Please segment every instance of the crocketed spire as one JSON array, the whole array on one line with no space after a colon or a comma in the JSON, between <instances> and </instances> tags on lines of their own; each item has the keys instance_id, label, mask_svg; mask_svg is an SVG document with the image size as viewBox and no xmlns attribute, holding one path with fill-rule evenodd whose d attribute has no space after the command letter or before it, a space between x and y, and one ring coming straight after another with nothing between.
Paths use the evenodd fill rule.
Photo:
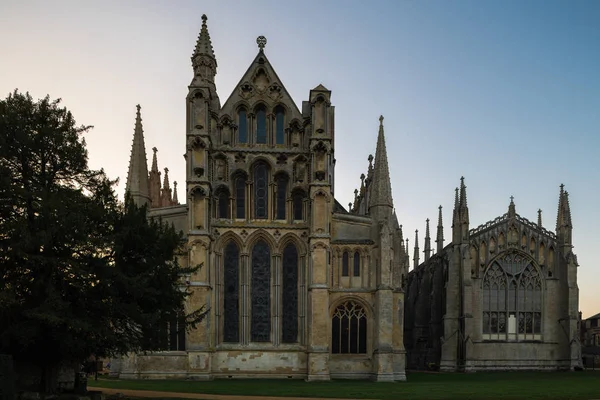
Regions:
<instances>
[{"instance_id":1,"label":"crocketed spire","mask_svg":"<svg viewBox=\"0 0 600 400\"><path fill-rule=\"evenodd\" d=\"M431 255L431 245L430 232L429 221L430 221L427 217L426 222L426 231L425 238L424 251L425 257L424 261L427 262L429 259Z\"/></svg>"},{"instance_id":2,"label":"crocketed spire","mask_svg":"<svg viewBox=\"0 0 600 400\"><path fill-rule=\"evenodd\" d=\"M437 230L436 242L437 246L436 253L441 253L443 249L444 236L443 234L442 213L442 207L440 204L439 208L439 212Z\"/></svg>"},{"instance_id":3,"label":"crocketed spire","mask_svg":"<svg viewBox=\"0 0 600 400\"><path fill-rule=\"evenodd\" d=\"M196 44L193 55L195 57L200 55L204 55L212 58L216 60L210 37L207 26L207 17L204 13L201 18L202 18L202 26Z\"/></svg>"},{"instance_id":4,"label":"crocketed spire","mask_svg":"<svg viewBox=\"0 0 600 400\"><path fill-rule=\"evenodd\" d=\"M416 268L418 267L419 263L419 254L418 235L418 230L415 230L415 242L413 260L413 267Z\"/></svg>"},{"instance_id":5,"label":"crocketed spire","mask_svg":"<svg viewBox=\"0 0 600 400\"><path fill-rule=\"evenodd\" d=\"M141 107L138 103L137 108L134 133L126 185L126 192L129 192L132 197L134 202L138 205L147 204L150 200L149 194L147 162L141 115Z\"/></svg>"},{"instance_id":6,"label":"crocketed spire","mask_svg":"<svg viewBox=\"0 0 600 400\"><path fill-rule=\"evenodd\" d=\"M384 132L383 121L384 117L381 115L379 119L380 123L375 158L375 162L373 170L373 178L369 186L370 190L369 207L369 212L376 220L383 220L391 216L393 208L393 203L391 189L391 184L388 163Z\"/></svg>"}]
</instances>

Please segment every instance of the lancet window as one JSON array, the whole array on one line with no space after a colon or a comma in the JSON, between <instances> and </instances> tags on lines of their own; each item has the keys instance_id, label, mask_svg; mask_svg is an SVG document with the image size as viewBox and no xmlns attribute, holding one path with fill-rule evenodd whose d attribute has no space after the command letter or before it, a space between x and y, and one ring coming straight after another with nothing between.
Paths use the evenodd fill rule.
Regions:
<instances>
[{"instance_id":1,"label":"lancet window","mask_svg":"<svg viewBox=\"0 0 600 400\"><path fill-rule=\"evenodd\" d=\"M511 252L504 255L492 262L485 274L483 281L483 334L485 339L492 340L541 340L542 302L542 280L539 272L531 260L520 254Z\"/></svg>"},{"instance_id":2,"label":"lancet window","mask_svg":"<svg viewBox=\"0 0 600 400\"><path fill-rule=\"evenodd\" d=\"M238 219L245 219L245 210L246 188L246 177L239 175L235 179L235 196L236 194L235 203L235 217Z\"/></svg>"},{"instance_id":3,"label":"lancet window","mask_svg":"<svg viewBox=\"0 0 600 400\"><path fill-rule=\"evenodd\" d=\"M332 317L332 345L331 349L333 354L363 354L367 352L367 317L364 308L356 301L350 300L338 306L335 310Z\"/></svg>"},{"instance_id":4,"label":"lancet window","mask_svg":"<svg viewBox=\"0 0 600 400\"><path fill-rule=\"evenodd\" d=\"M286 218L287 189L288 179L285 175L281 175L277 177L276 212L276 219L281 220L285 220Z\"/></svg>"},{"instance_id":5,"label":"lancet window","mask_svg":"<svg viewBox=\"0 0 600 400\"><path fill-rule=\"evenodd\" d=\"M238 142L243 144L247 143L248 131L247 113L245 109L240 109L238 112Z\"/></svg>"},{"instance_id":6,"label":"lancet window","mask_svg":"<svg viewBox=\"0 0 600 400\"><path fill-rule=\"evenodd\" d=\"M344 277L348 277L349 275L349 255L347 251L344 251L343 255L342 256L342 276Z\"/></svg>"},{"instance_id":7,"label":"lancet window","mask_svg":"<svg viewBox=\"0 0 600 400\"><path fill-rule=\"evenodd\" d=\"M256 109L256 144L267 144L267 135L266 114L266 110L263 105Z\"/></svg>"},{"instance_id":8,"label":"lancet window","mask_svg":"<svg viewBox=\"0 0 600 400\"><path fill-rule=\"evenodd\" d=\"M293 216L293 220L298 221L300 221L304 219L303 214L303 204L304 196L302 192L298 191L297 191L293 193L292 198Z\"/></svg>"},{"instance_id":9,"label":"lancet window","mask_svg":"<svg viewBox=\"0 0 600 400\"><path fill-rule=\"evenodd\" d=\"M353 277L359 277L360 275L360 255L358 251L357 250L354 254Z\"/></svg>"},{"instance_id":10,"label":"lancet window","mask_svg":"<svg viewBox=\"0 0 600 400\"><path fill-rule=\"evenodd\" d=\"M297 342L298 336L298 253L296 246L291 243L284 248L282 260L282 343L293 343Z\"/></svg>"},{"instance_id":11,"label":"lancet window","mask_svg":"<svg viewBox=\"0 0 600 400\"><path fill-rule=\"evenodd\" d=\"M223 311L224 320L223 327L224 333L223 338L224 342L239 342L239 261L240 251L238 246L234 241L230 241L225 248L223 263L224 267L223 296L224 300Z\"/></svg>"},{"instance_id":12,"label":"lancet window","mask_svg":"<svg viewBox=\"0 0 600 400\"><path fill-rule=\"evenodd\" d=\"M254 246L252 252L251 277L251 340L254 342L266 342L270 341L271 322L270 298L271 278L270 250L268 244L261 239Z\"/></svg>"},{"instance_id":13,"label":"lancet window","mask_svg":"<svg viewBox=\"0 0 600 400\"><path fill-rule=\"evenodd\" d=\"M276 144L284 144L285 131L284 128L284 116L285 118L284 109L280 106L275 109L275 132Z\"/></svg>"},{"instance_id":14,"label":"lancet window","mask_svg":"<svg viewBox=\"0 0 600 400\"><path fill-rule=\"evenodd\" d=\"M254 170L254 217L257 219L264 219L268 218L268 172L267 165L261 162L255 165Z\"/></svg>"},{"instance_id":15,"label":"lancet window","mask_svg":"<svg viewBox=\"0 0 600 400\"><path fill-rule=\"evenodd\" d=\"M217 218L226 219L230 218L229 207L229 195L228 191L224 190L219 190L217 197Z\"/></svg>"}]
</instances>

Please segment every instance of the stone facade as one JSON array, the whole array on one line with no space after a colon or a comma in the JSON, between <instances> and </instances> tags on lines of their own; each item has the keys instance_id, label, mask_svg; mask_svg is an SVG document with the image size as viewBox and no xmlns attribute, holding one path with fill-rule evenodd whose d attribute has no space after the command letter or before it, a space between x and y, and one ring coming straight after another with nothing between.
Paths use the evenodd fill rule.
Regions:
<instances>
[{"instance_id":1,"label":"stone facade","mask_svg":"<svg viewBox=\"0 0 600 400\"><path fill-rule=\"evenodd\" d=\"M461 188L456 190L451 243L443 248L443 229L440 216L437 253L409 272L406 304L405 343L407 354L407 369L438 369L449 371L502 370L511 369L552 370L560 369L572 370L581 366L581 347L578 329L578 312L577 259L572 250L572 227L568 194L561 185L556 228L554 232L543 228L540 209L537 224L518 215L512 198L506 214L476 228L470 230L465 183L461 179Z\"/></svg>"},{"instance_id":2,"label":"stone facade","mask_svg":"<svg viewBox=\"0 0 600 400\"><path fill-rule=\"evenodd\" d=\"M313 381L335 378L366 378L381 381L405 380L405 355L403 341L404 294L402 288L408 272L408 262L399 225L393 207L382 117L380 117L375 157L370 156L367 174L362 176L361 189L356 191L354 203L347 210L335 200L334 115L331 92L321 84L311 90L299 110L264 53L266 38L258 37L258 53L227 100L221 105L215 82L217 64L204 15L202 27L192 58L194 75L186 99L186 171L185 204L178 205L177 192L170 189L167 172L161 188L156 153L148 173L140 107L137 116L126 189L138 204L150 204L150 216L159 216L185 233L187 242L179 258L180 265L200 266L196 274L182 278L191 294L185 307L188 312L206 306L210 313L197 329L182 334L175 325L170 327L169 344L171 351L131 355L120 362L119 375L124 378L156 378L171 377L201 379L224 378L302 378Z\"/></svg>"}]
</instances>

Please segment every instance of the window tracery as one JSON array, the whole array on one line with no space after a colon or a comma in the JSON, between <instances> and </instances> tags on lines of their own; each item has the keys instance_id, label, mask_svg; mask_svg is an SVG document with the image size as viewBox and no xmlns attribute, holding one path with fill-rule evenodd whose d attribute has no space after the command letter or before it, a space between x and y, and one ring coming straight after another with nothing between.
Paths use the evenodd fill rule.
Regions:
<instances>
[{"instance_id":1,"label":"window tracery","mask_svg":"<svg viewBox=\"0 0 600 400\"><path fill-rule=\"evenodd\" d=\"M265 163L259 163L254 168L254 213L256 219L264 219L268 218L268 170Z\"/></svg>"},{"instance_id":2,"label":"window tracery","mask_svg":"<svg viewBox=\"0 0 600 400\"><path fill-rule=\"evenodd\" d=\"M496 340L541 340L542 298L542 284L541 275L529 259L518 253L507 253L493 262L487 269L483 282L483 333L485 338Z\"/></svg>"},{"instance_id":3,"label":"window tracery","mask_svg":"<svg viewBox=\"0 0 600 400\"><path fill-rule=\"evenodd\" d=\"M223 327L224 335L223 342L239 342L239 257L240 253L238 245L234 241L230 241L225 248L224 255L224 283L223 281L224 293L223 295L224 299L224 322Z\"/></svg>"},{"instance_id":4,"label":"window tracery","mask_svg":"<svg viewBox=\"0 0 600 400\"><path fill-rule=\"evenodd\" d=\"M246 186L246 180L244 176L237 176L235 180L236 208L235 206L236 218L239 219L245 219L245 208Z\"/></svg>"},{"instance_id":5,"label":"window tracery","mask_svg":"<svg viewBox=\"0 0 600 400\"><path fill-rule=\"evenodd\" d=\"M270 341L271 318L270 301L271 278L270 273L270 249L267 243L260 239L254 246L252 252L251 285L251 340L254 342L266 342Z\"/></svg>"},{"instance_id":6,"label":"window tracery","mask_svg":"<svg viewBox=\"0 0 600 400\"><path fill-rule=\"evenodd\" d=\"M332 354L365 354L367 351L367 317L364 309L357 301L350 300L338 306L335 310L332 317Z\"/></svg>"},{"instance_id":7,"label":"window tracery","mask_svg":"<svg viewBox=\"0 0 600 400\"><path fill-rule=\"evenodd\" d=\"M282 275L283 273L282 286L282 343L293 343L297 342L298 332L298 252L296 246L290 242L284 249L283 254Z\"/></svg>"},{"instance_id":8,"label":"window tracery","mask_svg":"<svg viewBox=\"0 0 600 400\"><path fill-rule=\"evenodd\" d=\"M288 180L285 175L280 175L277 179L277 186L276 209L276 219L281 220L285 220L286 218L287 187Z\"/></svg>"}]
</instances>

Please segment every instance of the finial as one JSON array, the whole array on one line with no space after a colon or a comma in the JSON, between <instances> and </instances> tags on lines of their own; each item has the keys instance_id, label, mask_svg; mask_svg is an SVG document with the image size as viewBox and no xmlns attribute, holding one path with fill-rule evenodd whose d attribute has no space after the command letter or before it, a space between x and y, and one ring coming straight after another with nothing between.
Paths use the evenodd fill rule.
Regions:
<instances>
[{"instance_id":1,"label":"finial","mask_svg":"<svg viewBox=\"0 0 600 400\"><path fill-rule=\"evenodd\" d=\"M371 154L369 154L368 158L369 164L371 164L373 160L373 155Z\"/></svg>"},{"instance_id":2,"label":"finial","mask_svg":"<svg viewBox=\"0 0 600 400\"><path fill-rule=\"evenodd\" d=\"M152 149L154 153L157 153L158 149L155 147L152 148Z\"/></svg>"},{"instance_id":3,"label":"finial","mask_svg":"<svg viewBox=\"0 0 600 400\"><path fill-rule=\"evenodd\" d=\"M564 186L566 185L562 184L560 185L561 193L564 189Z\"/></svg>"},{"instance_id":4,"label":"finial","mask_svg":"<svg viewBox=\"0 0 600 400\"><path fill-rule=\"evenodd\" d=\"M511 204L514 203L514 196L511 195L510 198Z\"/></svg>"},{"instance_id":5,"label":"finial","mask_svg":"<svg viewBox=\"0 0 600 400\"><path fill-rule=\"evenodd\" d=\"M206 14L203 14L201 18L202 19L202 23L205 27L206 26L207 18Z\"/></svg>"},{"instance_id":6,"label":"finial","mask_svg":"<svg viewBox=\"0 0 600 400\"><path fill-rule=\"evenodd\" d=\"M381 126L383 123L384 118L383 115L380 115L379 119L380 123Z\"/></svg>"},{"instance_id":7,"label":"finial","mask_svg":"<svg viewBox=\"0 0 600 400\"><path fill-rule=\"evenodd\" d=\"M363 172L360 176L361 181L363 181L364 183L365 176Z\"/></svg>"},{"instance_id":8,"label":"finial","mask_svg":"<svg viewBox=\"0 0 600 400\"><path fill-rule=\"evenodd\" d=\"M169 170L166 166L164 169L166 175L167 173L168 175Z\"/></svg>"},{"instance_id":9,"label":"finial","mask_svg":"<svg viewBox=\"0 0 600 400\"><path fill-rule=\"evenodd\" d=\"M352 203L350 202L349 201L348 206L349 211L353 210L352 209Z\"/></svg>"},{"instance_id":10,"label":"finial","mask_svg":"<svg viewBox=\"0 0 600 400\"><path fill-rule=\"evenodd\" d=\"M136 105L137 111L139 114L141 109L141 108L140 104L138 104Z\"/></svg>"},{"instance_id":11,"label":"finial","mask_svg":"<svg viewBox=\"0 0 600 400\"><path fill-rule=\"evenodd\" d=\"M261 51L263 51L264 48L267 42L267 41L266 37L261 35L262 36L257 37L256 42L257 43L260 50Z\"/></svg>"},{"instance_id":12,"label":"finial","mask_svg":"<svg viewBox=\"0 0 600 400\"><path fill-rule=\"evenodd\" d=\"M538 209L538 227L542 227L542 210L540 209Z\"/></svg>"}]
</instances>

